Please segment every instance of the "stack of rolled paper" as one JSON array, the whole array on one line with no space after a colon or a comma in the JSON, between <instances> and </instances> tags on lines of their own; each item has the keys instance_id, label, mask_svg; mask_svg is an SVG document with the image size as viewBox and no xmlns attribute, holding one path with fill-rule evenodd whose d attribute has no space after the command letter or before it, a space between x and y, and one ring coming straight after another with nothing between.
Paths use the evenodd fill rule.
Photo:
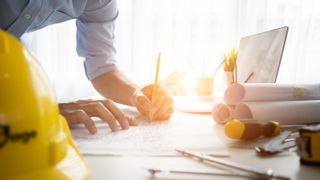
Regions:
<instances>
[{"instance_id":1,"label":"stack of rolled paper","mask_svg":"<svg viewBox=\"0 0 320 180\"><path fill-rule=\"evenodd\" d=\"M255 119L263 121L277 121L282 124L307 124L320 122L320 84L283 84L261 83L250 83L240 84L236 83L229 86L224 93L224 103L216 104L213 109L213 118L217 123L222 124L233 118L244 119Z\"/></svg>"}]
</instances>

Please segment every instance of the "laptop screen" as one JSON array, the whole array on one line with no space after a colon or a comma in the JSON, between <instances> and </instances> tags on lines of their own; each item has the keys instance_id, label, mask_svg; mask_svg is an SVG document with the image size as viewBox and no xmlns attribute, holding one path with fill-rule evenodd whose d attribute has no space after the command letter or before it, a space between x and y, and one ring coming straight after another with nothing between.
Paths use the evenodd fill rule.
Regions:
<instances>
[{"instance_id":1,"label":"laptop screen","mask_svg":"<svg viewBox=\"0 0 320 180\"><path fill-rule=\"evenodd\" d=\"M240 40L240 44L238 53L237 64L237 82L242 83L275 83L276 81L285 44L288 31L288 27L284 27L276 29L244 37Z\"/></svg>"}]
</instances>

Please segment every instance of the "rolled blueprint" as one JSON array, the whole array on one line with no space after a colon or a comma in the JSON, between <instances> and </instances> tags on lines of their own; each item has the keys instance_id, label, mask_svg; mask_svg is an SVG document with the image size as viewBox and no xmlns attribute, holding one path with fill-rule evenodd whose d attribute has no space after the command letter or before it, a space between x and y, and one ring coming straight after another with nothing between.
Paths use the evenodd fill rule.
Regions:
<instances>
[{"instance_id":1,"label":"rolled blueprint","mask_svg":"<svg viewBox=\"0 0 320 180\"><path fill-rule=\"evenodd\" d=\"M214 104L212 111L213 119L217 122L215 123L221 124L225 124L225 123L233 118L234 118L233 111L234 113L234 108L223 103L219 103L215 105Z\"/></svg>"},{"instance_id":2,"label":"rolled blueprint","mask_svg":"<svg viewBox=\"0 0 320 180\"><path fill-rule=\"evenodd\" d=\"M263 83L249 83L241 84L235 83L228 87L224 95L224 100L227 104L231 105L235 105L241 102L262 101L281 101L304 100L320 100L320 84L285 84Z\"/></svg>"},{"instance_id":3,"label":"rolled blueprint","mask_svg":"<svg viewBox=\"0 0 320 180\"><path fill-rule=\"evenodd\" d=\"M312 101L284 101L262 102L246 102L237 104L235 108L235 116L238 118L255 119L263 121L277 121L281 124L303 124L320 122L320 100L316 100Z\"/></svg>"}]
</instances>

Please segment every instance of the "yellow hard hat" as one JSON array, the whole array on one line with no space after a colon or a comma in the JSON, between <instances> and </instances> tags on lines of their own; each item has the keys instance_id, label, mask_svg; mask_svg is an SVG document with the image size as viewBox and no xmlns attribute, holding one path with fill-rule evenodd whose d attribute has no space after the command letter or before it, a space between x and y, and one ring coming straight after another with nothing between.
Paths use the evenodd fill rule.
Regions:
<instances>
[{"instance_id":1,"label":"yellow hard hat","mask_svg":"<svg viewBox=\"0 0 320 180\"><path fill-rule=\"evenodd\" d=\"M27 49L22 46L16 38L5 32L0 30L0 173L1 179L87 179L88 175L88 171L81 155L72 140L66 121L59 113L58 106L53 92L48 79L38 62L34 59Z\"/></svg>"}]
</instances>

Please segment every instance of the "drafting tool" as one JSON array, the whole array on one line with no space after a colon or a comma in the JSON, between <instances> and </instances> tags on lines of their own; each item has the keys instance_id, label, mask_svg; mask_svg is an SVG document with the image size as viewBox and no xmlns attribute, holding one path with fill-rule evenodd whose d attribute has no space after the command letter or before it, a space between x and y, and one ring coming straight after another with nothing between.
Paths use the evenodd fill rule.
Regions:
<instances>
[{"instance_id":1,"label":"drafting tool","mask_svg":"<svg viewBox=\"0 0 320 180\"><path fill-rule=\"evenodd\" d=\"M217 158L208 156L206 155L198 154L176 149L176 151L180 153L184 156L193 158L197 158L199 161L204 163L207 162L220 165L238 170L256 175L260 178L265 178L283 179L291 179L288 177L277 175L274 174L272 169L267 169L261 168L251 167L236 163L227 161L222 159Z\"/></svg>"},{"instance_id":2,"label":"drafting tool","mask_svg":"<svg viewBox=\"0 0 320 180\"><path fill-rule=\"evenodd\" d=\"M180 169L174 168L148 168L146 169L150 172L151 176L155 176L158 173L162 173L167 174L171 173L176 174L185 174L198 175L217 176L221 176L238 177L252 179L255 177L249 174L237 173L232 173L219 170L212 170L194 169L186 169L178 168Z\"/></svg>"},{"instance_id":3,"label":"drafting tool","mask_svg":"<svg viewBox=\"0 0 320 180\"><path fill-rule=\"evenodd\" d=\"M289 138L295 135L292 132L288 131L283 131L279 136L267 143L262 146L259 146L255 147L256 153L261 156L273 155L290 149L296 146L296 143L294 142L295 138Z\"/></svg>"}]
</instances>

